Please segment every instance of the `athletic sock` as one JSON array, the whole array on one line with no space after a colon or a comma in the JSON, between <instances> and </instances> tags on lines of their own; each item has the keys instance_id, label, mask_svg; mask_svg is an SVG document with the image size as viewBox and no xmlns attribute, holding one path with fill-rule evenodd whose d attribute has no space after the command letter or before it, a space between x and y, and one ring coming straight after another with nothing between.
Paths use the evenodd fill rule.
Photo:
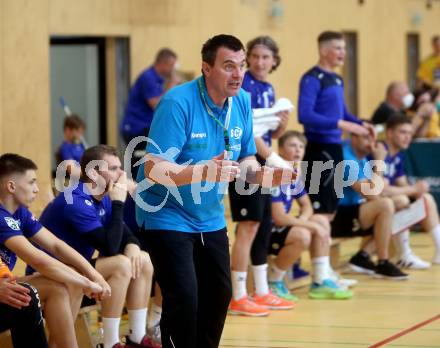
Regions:
<instances>
[{"instance_id":1,"label":"athletic sock","mask_svg":"<svg viewBox=\"0 0 440 348\"><path fill-rule=\"evenodd\" d=\"M253 273L255 286L255 291L258 296L263 296L268 294L269 293L268 280L267 275L268 265L266 264L261 264L263 265L252 266Z\"/></svg>"},{"instance_id":2,"label":"athletic sock","mask_svg":"<svg viewBox=\"0 0 440 348\"><path fill-rule=\"evenodd\" d=\"M329 256L321 256L312 259L313 275L313 282L316 283L321 284L325 279L329 279L330 277L330 260Z\"/></svg>"},{"instance_id":3,"label":"athletic sock","mask_svg":"<svg viewBox=\"0 0 440 348\"><path fill-rule=\"evenodd\" d=\"M231 276L233 291L233 298L234 300L238 300L242 298L247 295L246 282L247 276L247 272L243 272L231 271Z\"/></svg>"},{"instance_id":4,"label":"athletic sock","mask_svg":"<svg viewBox=\"0 0 440 348\"><path fill-rule=\"evenodd\" d=\"M432 229L431 232L432 238L433 238L436 250L436 253L439 254L440 252L440 225L438 225Z\"/></svg>"},{"instance_id":5,"label":"athletic sock","mask_svg":"<svg viewBox=\"0 0 440 348\"><path fill-rule=\"evenodd\" d=\"M393 236L393 242L400 260L412 253L412 250L411 250L409 237L410 233L408 229L398 234Z\"/></svg>"},{"instance_id":6,"label":"athletic sock","mask_svg":"<svg viewBox=\"0 0 440 348\"><path fill-rule=\"evenodd\" d=\"M103 324L104 342L104 348L112 348L115 344L119 343L119 330L120 318L104 318L103 316L102 320Z\"/></svg>"},{"instance_id":7,"label":"athletic sock","mask_svg":"<svg viewBox=\"0 0 440 348\"><path fill-rule=\"evenodd\" d=\"M150 310L150 313L148 321L148 328L150 328L154 327L159 324L161 317L162 311L162 307L157 305L156 303L153 303Z\"/></svg>"},{"instance_id":8,"label":"athletic sock","mask_svg":"<svg viewBox=\"0 0 440 348\"><path fill-rule=\"evenodd\" d=\"M128 310L129 324L129 337L132 342L139 344L142 340L146 333L147 309L146 307L142 309Z\"/></svg>"},{"instance_id":9,"label":"athletic sock","mask_svg":"<svg viewBox=\"0 0 440 348\"><path fill-rule=\"evenodd\" d=\"M270 267L269 270L269 275L268 277L269 281L282 281L287 271L279 269L275 264L274 262Z\"/></svg>"}]
</instances>

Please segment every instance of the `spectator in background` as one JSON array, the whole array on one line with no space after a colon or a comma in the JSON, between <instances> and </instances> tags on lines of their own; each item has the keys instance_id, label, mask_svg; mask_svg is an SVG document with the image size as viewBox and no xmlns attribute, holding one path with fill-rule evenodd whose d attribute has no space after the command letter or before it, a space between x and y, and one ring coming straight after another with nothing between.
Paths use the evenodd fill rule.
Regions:
<instances>
[{"instance_id":1,"label":"spectator in background","mask_svg":"<svg viewBox=\"0 0 440 348\"><path fill-rule=\"evenodd\" d=\"M436 107L432 107L435 109L432 115L426 132L425 137L430 138L435 138L440 137L440 114L439 116L440 108L440 98L439 89L429 87L428 85L423 85L414 91L415 101L410 109L413 113L424 103L431 103Z\"/></svg>"},{"instance_id":2,"label":"spectator in background","mask_svg":"<svg viewBox=\"0 0 440 348\"><path fill-rule=\"evenodd\" d=\"M304 74L300 82L298 109L299 122L304 125L304 131L308 142L304 159L309 163L308 170L306 174L306 189L312 201L315 213L323 214L330 220L335 216L338 200L334 186L334 168L343 159L341 141L342 132L347 131L354 134L365 135L369 133L374 134L374 127L368 123L364 123L356 117L350 114L346 107L344 99L344 87L342 78L333 71L343 65L345 57L345 42L341 32L325 31L318 36L319 63ZM316 183L312 182L312 168L319 170L318 166L313 166L315 161L330 162L331 168L326 167L320 176L318 192L316 192Z\"/></svg>"},{"instance_id":3,"label":"spectator in background","mask_svg":"<svg viewBox=\"0 0 440 348\"><path fill-rule=\"evenodd\" d=\"M63 163L66 167L66 172L70 175L79 178L80 174L80 169L79 165L81 157L85 149L83 141L83 136L85 129L85 123L77 114L73 114L66 117L65 116L63 129L64 135L64 140L55 155L56 157L56 164L58 165L64 161L68 161Z\"/></svg>"},{"instance_id":4,"label":"spectator in background","mask_svg":"<svg viewBox=\"0 0 440 348\"><path fill-rule=\"evenodd\" d=\"M418 69L417 74L418 83L418 87L427 86L430 88L440 89L440 35L436 35L432 37L432 47L433 51L431 55L424 60L423 60Z\"/></svg>"},{"instance_id":5,"label":"spectator in background","mask_svg":"<svg viewBox=\"0 0 440 348\"><path fill-rule=\"evenodd\" d=\"M120 128L121 133L127 146L131 140L138 136L147 136L153 117L154 111L162 95L168 90L180 82L175 72L175 68L177 60L177 56L175 52L168 48L162 48L157 54L153 65L144 70L138 77L131 89L125 111ZM139 154L135 153L132 159L132 165L146 153ZM141 151L145 149L145 143L140 143L135 149L135 151ZM133 177L137 176L133 173Z\"/></svg>"},{"instance_id":6,"label":"spectator in background","mask_svg":"<svg viewBox=\"0 0 440 348\"><path fill-rule=\"evenodd\" d=\"M431 118L435 111L435 105L429 100L425 100L422 94L417 101L414 96L410 91L407 84L404 82L396 81L389 84L387 88L385 101L381 103L375 111L372 117L372 122L375 124L385 124L392 115L398 113L412 117L410 118L414 129L414 137L422 137L426 136ZM410 107L413 107L414 111L412 113Z\"/></svg>"}]
</instances>

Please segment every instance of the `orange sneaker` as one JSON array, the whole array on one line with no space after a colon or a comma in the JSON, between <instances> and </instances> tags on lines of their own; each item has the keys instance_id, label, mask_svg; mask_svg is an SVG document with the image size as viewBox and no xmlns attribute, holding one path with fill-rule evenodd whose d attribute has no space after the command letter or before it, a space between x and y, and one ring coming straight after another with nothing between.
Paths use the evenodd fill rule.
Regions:
<instances>
[{"instance_id":1,"label":"orange sneaker","mask_svg":"<svg viewBox=\"0 0 440 348\"><path fill-rule=\"evenodd\" d=\"M233 315L254 316L254 317L261 316L268 316L269 312L266 307L261 306L255 303L248 298L248 296L245 296L238 300L233 300L232 298L229 308L229 314Z\"/></svg>"},{"instance_id":2,"label":"orange sneaker","mask_svg":"<svg viewBox=\"0 0 440 348\"><path fill-rule=\"evenodd\" d=\"M281 298L275 295L271 292L270 291L267 295L259 296L255 294L252 299L258 305L262 307L264 307L268 309L291 309L295 307L295 303L293 301L289 301Z\"/></svg>"}]
</instances>

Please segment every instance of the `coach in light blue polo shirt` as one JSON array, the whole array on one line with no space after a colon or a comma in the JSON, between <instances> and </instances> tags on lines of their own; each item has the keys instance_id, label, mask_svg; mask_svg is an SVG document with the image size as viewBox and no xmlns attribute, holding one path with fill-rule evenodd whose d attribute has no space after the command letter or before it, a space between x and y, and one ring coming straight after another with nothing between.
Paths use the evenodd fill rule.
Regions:
<instances>
[{"instance_id":1,"label":"coach in light blue polo shirt","mask_svg":"<svg viewBox=\"0 0 440 348\"><path fill-rule=\"evenodd\" d=\"M181 165L187 163L193 165L201 161L205 161L222 154L225 149L224 130L207 112L200 96L200 87L205 95L207 105L217 119L224 125L229 107L231 112L228 134L232 159L236 161L255 154L256 151L252 131L252 116L248 93L240 89L237 96L233 97L231 106L226 102L223 108L216 106L207 93L204 77L202 77L175 88L164 96L158 107L149 136L155 143L149 143L146 152L157 155ZM218 231L226 226L224 217L223 194L218 183L212 184L212 188L207 192L200 193L200 200L196 202L201 186L200 182L189 185L185 185L178 188L179 195L171 193L168 187L160 185L154 185L140 195L149 206L156 207L166 200L164 207L156 212L146 212L139 207L137 209L137 218L138 224L146 229L164 229L185 232L205 232ZM144 171L140 170L138 176L138 182L145 180ZM176 149L175 153L169 153L171 149ZM177 197L181 197L180 203Z\"/></svg>"},{"instance_id":2,"label":"coach in light blue polo shirt","mask_svg":"<svg viewBox=\"0 0 440 348\"><path fill-rule=\"evenodd\" d=\"M250 170L245 178L260 185L264 176L254 156L256 150L253 138L251 107L249 97L241 88L245 69L245 52L241 41L231 35L217 35L206 42L202 49L202 77L173 89L163 96L156 110L150 130L145 164L140 168L138 178L137 221L141 228L138 237L143 247L149 252L163 296L163 309L161 321L162 348L186 347L218 348L231 295L229 245L224 217L223 198L224 186L240 173L237 161L247 160L246 164ZM267 169L274 173L272 185L281 184L281 170ZM288 181L295 176L293 171L288 171Z\"/></svg>"}]
</instances>

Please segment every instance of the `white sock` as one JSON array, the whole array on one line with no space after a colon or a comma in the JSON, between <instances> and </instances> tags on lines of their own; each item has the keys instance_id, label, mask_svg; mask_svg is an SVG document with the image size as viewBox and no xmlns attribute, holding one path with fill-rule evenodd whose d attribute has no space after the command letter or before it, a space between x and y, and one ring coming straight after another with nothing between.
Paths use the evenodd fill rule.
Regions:
<instances>
[{"instance_id":1,"label":"white sock","mask_svg":"<svg viewBox=\"0 0 440 348\"><path fill-rule=\"evenodd\" d=\"M146 307L142 309L128 310L129 324L129 337L132 342L140 344L142 340L146 333L147 309Z\"/></svg>"},{"instance_id":2,"label":"white sock","mask_svg":"<svg viewBox=\"0 0 440 348\"><path fill-rule=\"evenodd\" d=\"M233 291L233 298L234 300L238 300L242 298L247 295L246 282L247 276L247 272L243 272L231 271L231 276Z\"/></svg>"},{"instance_id":3,"label":"white sock","mask_svg":"<svg viewBox=\"0 0 440 348\"><path fill-rule=\"evenodd\" d=\"M161 317L162 311L162 307L157 305L158 304L153 303L151 308L147 326L150 328L154 327L159 324Z\"/></svg>"},{"instance_id":4,"label":"white sock","mask_svg":"<svg viewBox=\"0 0 440 348\"><path fill-rule=\"evenodd\" d=\"M282 281L287 271L279 269L275 264L274 262L270 267L269 271L269 275L268 277L269 281Z\"/></svg>"},{"instance_id":5,"label":"white sock","mask_svg":"<svg viewBox=\"0 0 440 348\"><path fill-rule=\"evenodd\" d=\"M266 264L262 264L264 265L252 266L255 286L255 291L258 296L263 296L268 294L269 292L267 273L268 265Z\"/></svg>"},{"instance_id":6,"label":"white sock","mask_svg":"<svg viewBox=\"0 0 440 348\"><path fill-rule=\"evenodd\" d=\"M313 282L320 284L326 279L330 279L330 260L329 256L321 256L312 259L313 275Z\"/></svg>"},{"instance_id":7,"label":"white sock","mask_svg":"<svg viewBox=\"0 0 440 348\"><path fill-rule=\"evenodd\" d=\"M399 256L399 259L405 258L407 256L412 253L411 247L410 246L409 235L410 233L408 229L404 231L393 236L393 242L395 246L397 252Z\"/></svg>"},{"instance_id":8,"label":"white sock","mask_svg":"<svg viewBox=\"0 0 440 348\"><path fill-rule=\"evenodd\" d=\"M439 252L440 254L440 225L438 225L431 230L431 234L434 241L435 246L437 255Z\"/></svg>"},{"instance_id":9,"label":"white sock","mask_svg":"<svg viewBox=\"0 0 440 348\"><path fill-rule=\"evenodd\" d=\"M120 318L104 318L103 316L102 320L103 324L104 342L104 348L111 348L117 343L119 343L119 330Z\"/></svg>"}]
</instances>

